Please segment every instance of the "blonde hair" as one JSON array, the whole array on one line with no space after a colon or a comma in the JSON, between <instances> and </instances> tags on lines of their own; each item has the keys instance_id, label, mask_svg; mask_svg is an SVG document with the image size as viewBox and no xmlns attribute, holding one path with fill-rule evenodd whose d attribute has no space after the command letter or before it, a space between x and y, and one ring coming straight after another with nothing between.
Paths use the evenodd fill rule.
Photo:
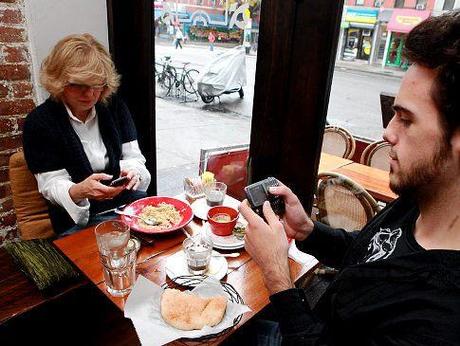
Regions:
<instances>
[{"instance_id":1,"label":"blonde hair","mask_svg":"<svg viewBox=\"0 0 460 346\"><path fill-rule=\"evenodd\" d=\"M41 66L40 81L43 86L50 94L55 99L60 100L64 90L64 87L70 83L91 85L105 85L100 101L105 102L118 89L120 82L120 76L116 71L114 64L109 54L103 45L96 40L92 35L86 33L81 35L69 35L58 42L44 60Z\"/></svg>"}]
</instances>

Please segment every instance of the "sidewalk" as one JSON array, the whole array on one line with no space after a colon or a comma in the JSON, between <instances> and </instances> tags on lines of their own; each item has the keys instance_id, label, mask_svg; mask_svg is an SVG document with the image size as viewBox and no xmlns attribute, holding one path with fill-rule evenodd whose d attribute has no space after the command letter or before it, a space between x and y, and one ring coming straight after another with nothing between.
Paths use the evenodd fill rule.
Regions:
<instances>
[{"instance_id":1,"label":"sidewalk","mask_svg":"<svg viewBox=\"0 0 460 346\"><path fill-rule=\"evenodd\" d=\"M399 69L386 67L384 69L380 64L376 65L376 64L371 65L366 62L368 61L359 60L349 61L337 60L335 66L336 69L340 69L345 70L362 72L371 74L375 74L392 77L398 78L402 78L406 72Z\"/></svg>"}]
</instances>

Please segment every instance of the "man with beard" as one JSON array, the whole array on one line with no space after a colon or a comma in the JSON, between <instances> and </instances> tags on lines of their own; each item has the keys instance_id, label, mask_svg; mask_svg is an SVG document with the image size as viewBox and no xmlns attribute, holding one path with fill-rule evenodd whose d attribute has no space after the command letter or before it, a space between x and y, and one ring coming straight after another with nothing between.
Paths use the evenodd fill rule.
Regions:
<instances>
[{"instance_id":1,"label":"man with beard","mask_svg":"<svg viewBox=\"0 0 460 346\"><path fill-rule=\"evenodd\" d=\"M239 209L249 223L245 237L247 250L263 271L266 288L272 293L270 299L278 315L279 325L271 333L272 338L284 344L345 345L460 345L460 94L460 11L454 11L438 17L431 17L417 26L408 34L405 46L405 55L413 63L404 77L393 107L395 113L384 134L384 138L391 144L390 161L390 187L401 196L375 216L360 232L348 232L323 225L308 218L297 197L284 185L271 189L271 193L284 197L286 211L282 221L274 214L267 201L264 206L264 213L267 223L250 209L246 200ZM316 256L322 263L340 269L338 274L313 310L309 307L303 290L294 288L289 274L287 237L295 239L299 248Z\"/></svg>"}]
</instances>

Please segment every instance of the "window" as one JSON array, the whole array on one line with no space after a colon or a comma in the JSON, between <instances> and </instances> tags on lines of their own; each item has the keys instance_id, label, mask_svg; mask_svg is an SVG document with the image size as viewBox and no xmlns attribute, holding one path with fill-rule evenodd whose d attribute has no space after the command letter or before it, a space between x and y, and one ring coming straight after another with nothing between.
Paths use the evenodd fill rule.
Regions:
<instances>
[{"instance_id":1,"label":"window","mask_svg":"<svg viewBox=\"0 0 460 346\"><path fill-rule=\"evenodd\" d=\"M384 5L384 0L375 0L374 3L374 7L380 7Z\"/></svg>"},{"instance_id":2,"label":"window","mask_svg":"<svg viewBox=\"0 0 460 346\"><path fill-rule=\"evenodd\" d=\"M427 0L417 0L416 3L415 8L418 10L425 10L426 8L426 6Z\"/></svg>"},{"instance_id":3,"label":"window","mask_svg":"<svg viewBox=\"0 0 460 346\"><path fill-rule=\"evenodd\" d=\"M404 2L406 1L402 0L395 0L395 2L394 7L397 8L404 8Z\"/></svg>"},{"instance_id":4,"label":"window","mask_svg":"<svg viewBox=\"0 0 460 346\"><path fill-rule=\"evenodd\" d=\"M356 0L355 4L358 5L362 6L363 4L364 6L364 0Z\"/></svg>"},{"instance_id":5,"label":"window","mask_svg":"<svg viewBox=\"0 0 460 346\"><path fill-rule=\"evenodd\" d=\"M444 1L443 10L452 10L454 8L455 0L446 0Z\"/></svg>"}]
</instances>

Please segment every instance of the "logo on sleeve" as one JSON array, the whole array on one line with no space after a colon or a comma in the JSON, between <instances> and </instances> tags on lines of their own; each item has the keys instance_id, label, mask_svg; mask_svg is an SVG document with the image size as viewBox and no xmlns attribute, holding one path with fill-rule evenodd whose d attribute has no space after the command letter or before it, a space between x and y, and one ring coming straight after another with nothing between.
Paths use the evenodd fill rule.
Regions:
<instances>
[{"instance_id":1,"label":"logo on sleeve","mask_svg":"<svg viewBox=\"0 0 460 346\"><path fill-rule=\"evenodd\" d=\"M389 257L394 251L398 240L401 237L402 233L401 227L394 230L390 230L389 228L381 228L379 232L374 235L368 247L368 254L363 261L370 262L375 261L381 259L385 259Z\"/></svg>"}]
</instances>

